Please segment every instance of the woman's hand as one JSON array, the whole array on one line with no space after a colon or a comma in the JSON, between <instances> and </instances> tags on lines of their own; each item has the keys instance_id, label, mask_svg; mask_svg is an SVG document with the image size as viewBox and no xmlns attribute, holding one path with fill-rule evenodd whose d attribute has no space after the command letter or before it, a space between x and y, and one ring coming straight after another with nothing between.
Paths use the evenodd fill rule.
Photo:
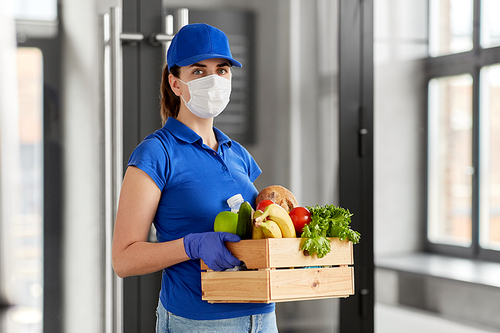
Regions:
<instances>
[{"instance_id":1,"label":"woman's hand","mask_svg":"<svg viewBox=\"0 0 500 333\"><path fill-rule=\"evenodd\" d=\"M225 247L225 241L238 242L242 239L237 235L225 232L206 232L204 233L195 233L189 234L184 237L184 245L186 254L192 259L202 259L211 270L219 271L234 267L241 264L240 260L233 256L231 252Z\"/></svg>"}]
</instances>

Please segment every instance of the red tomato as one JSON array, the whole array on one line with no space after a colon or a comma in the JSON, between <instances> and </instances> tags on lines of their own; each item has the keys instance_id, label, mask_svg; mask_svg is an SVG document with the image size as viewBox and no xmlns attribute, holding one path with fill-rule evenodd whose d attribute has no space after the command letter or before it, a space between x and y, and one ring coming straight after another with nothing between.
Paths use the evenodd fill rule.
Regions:
<instances>
[{"instance_id":1,"label":"red tomato","mask_svg":"<svg viewBox=\"0 0 500 333\"><path fill-rule=\"evenodd\" d=\"M291 210L289 214L291 218L295 228L297 234L299 235L302 233L304 225L305 225L311 222L311 215L308 209L304 207L296 207Z\"/></svg>"},{"instance_id":2,"label":"red tomato","mask_svg":"<svg viewBox=\"0 0 500 333\"><path fill-rule=\"evenodd\" d=\"M272 200L267 200L267 199L259 202L256 208L256 210L259 210L264 211L267 206L274 203Z\"/></svg>"}]
</instances>

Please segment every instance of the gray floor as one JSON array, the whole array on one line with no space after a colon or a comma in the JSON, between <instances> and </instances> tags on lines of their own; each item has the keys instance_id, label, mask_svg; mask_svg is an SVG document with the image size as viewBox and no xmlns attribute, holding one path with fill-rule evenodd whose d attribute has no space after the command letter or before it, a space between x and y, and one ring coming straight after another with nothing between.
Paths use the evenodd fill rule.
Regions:
<instances>
[{"instance_id":1,"label":"gray floor","mask_svg":"<svg viewBox=\"0 0 500 333\"><path fill-rule=\"evenodd\" d=\"M495 330L490 328L474 326L469 323L459 323L436 316L427 312L403 307L396 307L383 304L377 303L375 307L375 333L500 333L500 330ZM41 333L42 331L39 325L40 321L35 319L39 318L31 313L20 309L11 308L8 312L0 311L0 332L5 333ZM283 332L331 332L336 330L322 322L321 330L310 322L305 322L302 317L303 326L295 323L294 328L283 327ZM328 307L327 312L333 312L332 308ZM307 317L314 316L303 313Z\"/></svg>"},{"instance_id":2,"label":"gray floor","mask_svg":"<svg viewBox=\"0 0 500 333\"><path fill-rule=\"evenodd\" d=\"M442 318L424 311L400 307L395 307L377 303L375 307L375 333L446 333L450 332L457 333L499 333L500 330L494 330L490 328L473 326L469 323L459 323Z\"/></svg>"}]
</instances>

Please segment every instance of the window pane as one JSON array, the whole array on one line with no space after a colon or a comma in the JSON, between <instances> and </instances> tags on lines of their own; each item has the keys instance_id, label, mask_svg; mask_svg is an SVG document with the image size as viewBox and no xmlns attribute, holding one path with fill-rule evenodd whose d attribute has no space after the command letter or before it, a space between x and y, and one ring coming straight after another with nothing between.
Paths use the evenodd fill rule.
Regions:
<instances>
[{"instance_id":1,"label":"window pane","mask_svg":"<svg viewBox=\"0 0 500 333\"><path fill-rule=\"evenodd\" d=\"M13 306L9 309L5 332L42 332L43 298L43 174L42 95L43 90L42 69L42 55L40 50L35 48L18 48L16 57L17 69L17 83L18 107L14 106L7 110L3 109L0 111L9 113L9 149L0 149L2 167L8 167L10 172L0 183L3 193L8 193L9 197L1 197L1 207L8 207L8 214L3 213L1 222L2 236L2 248L5 252L1 255L2 273L6 280L2 281L8 291L7 299ZM2 116L2 120L8 119Z\"/></svg>"},{"instance_id":2,"label":"window pane","mask_svg":"<svg viewBox=\"0 0 500 333\"><path fill-rule=\"evenodd\" d=\"M481 43L482 47L491 47L500 45L500 21L498 18L498 14L500 11L500 1L496 0L483 0L481 3Z\"/></svg>"},{"instance_id":3,"label":"window pane","mask_svg":"<svg viewBox=\"0 0 500 333\"><path fill-rule=\"evenodd\" d=\"M472 37L473 25L473 0L430 0L429 54L432 56L437 56L467 51L472 49L473 45Z\"/></svg>"},{"instance_id":4,"label":"window pane","mask_svg":"<svg viewBox=\"0 0 500 333\"><path fill-rule=\"evenodd\" d=\"M34 20L51 21L57 19L57 0L14 0L15 18L20 19Z\"/></svg>"},{"instance_id":5,"label":"window pane","mask_svg":"<svg viewBox=\"0 0 500 333\"><path fill-rule=\"evenodd\" d=\"M428 237L431 242L467 246L471 245L471 229L472 177L473 173L472 160L472 78L469 74L460 76L446 77L431 80L429 84L429 133L428 198Z\"/></svg>"},{"instance_id":6,"label":"window pane","mask_svg":"<svg viewBox=\"0 0 500 333\"><path fill-rule=\"evenodd\" d=\"M500 65L485 67L481 70L481 107L480 111L481 121L481 147L480 152L481 156L480 205L480 245L484 248L493 248L500 249Z\"/></svg>"}]
</instances>

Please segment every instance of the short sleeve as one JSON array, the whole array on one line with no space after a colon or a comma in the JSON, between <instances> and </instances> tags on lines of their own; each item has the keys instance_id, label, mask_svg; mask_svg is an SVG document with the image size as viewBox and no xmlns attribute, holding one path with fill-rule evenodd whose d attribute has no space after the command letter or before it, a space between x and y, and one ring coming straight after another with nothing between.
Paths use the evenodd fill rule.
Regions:
<instances>
[{"instance_id":1,"label":"short sleeve","mask_svg":"<svg viewBox=\"0 0 500 333\"><path fill-rule=\"evenodd\" d=\"M128 161L127 166L135 166L148 174L158 186L162 192L166 184L166 176L168 168L168 156L164 147L160 141L154 137L152 138L147 138L138 145L132 153Z\"/></svg>"},{"instance_id":2,"label":"short sleeve","mask_svg":"<svg viewBox=\"0 0 500 333\"><path fill-rule=\"evenodd\" d=\"M261 168L258 165L251 155L249 153L249 176L251 181L254 182L262 172Z\"/></svg>"},{"instance_id":3,"label":"short sleeve","mask_svg":"<svg viewBox=\"0 0 500 333\"><path fill-rule=\"evenodd\" d=\"M252 156L247 150L246 148L237 142L232 140L233 144L233 150L234 148L245 162L247 169L248 175L251 182L254 182L262 172L261 168L259 166Z\"/></svg>"}]
</instances>

